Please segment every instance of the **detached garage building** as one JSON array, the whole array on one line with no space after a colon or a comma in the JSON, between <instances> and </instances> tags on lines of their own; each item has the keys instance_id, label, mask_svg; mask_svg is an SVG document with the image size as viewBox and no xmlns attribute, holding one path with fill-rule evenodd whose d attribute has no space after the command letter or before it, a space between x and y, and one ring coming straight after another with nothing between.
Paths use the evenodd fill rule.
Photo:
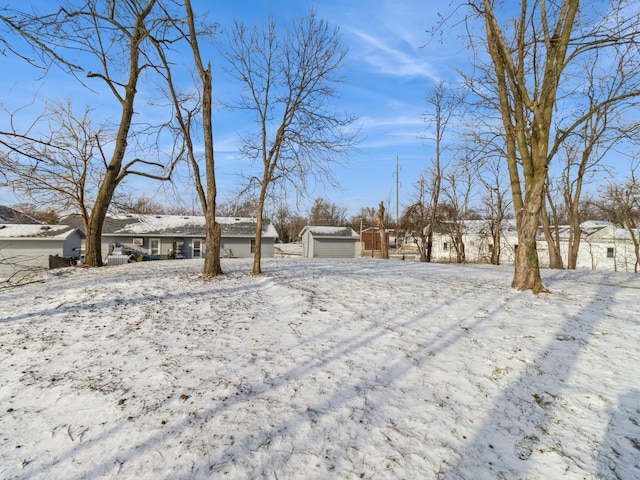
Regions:
<instances>
[{"instance_id":1,"label":"detached garage building","mask_svg":"<svg viewBox=\"0 0 640 480\"><path fill-rule=\"evenodd\" d=\"M359 235L352 228L348 227L314 226L305 226L300 234L302 241L303 253L303 257L308 258L356 258Z\"/></svg>"}]
</instances>

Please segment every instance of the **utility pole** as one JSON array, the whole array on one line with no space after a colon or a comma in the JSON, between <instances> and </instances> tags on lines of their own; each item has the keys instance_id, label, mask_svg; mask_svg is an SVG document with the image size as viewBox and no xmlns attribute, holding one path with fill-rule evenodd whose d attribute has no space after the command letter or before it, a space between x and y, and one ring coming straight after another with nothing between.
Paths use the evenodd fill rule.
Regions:
<instances>
[{"instance_id":1,"label":"utility pole","mask_svg":"<svg viewBox=\"0 0 640 480\"><path fill-rule=\"evenodd\" d=\"M395 243L396 255L399 251L399 241L398 237L399 229L399 159L396 155L396 214L395 237Z\"/></svg>"}]
</instances>

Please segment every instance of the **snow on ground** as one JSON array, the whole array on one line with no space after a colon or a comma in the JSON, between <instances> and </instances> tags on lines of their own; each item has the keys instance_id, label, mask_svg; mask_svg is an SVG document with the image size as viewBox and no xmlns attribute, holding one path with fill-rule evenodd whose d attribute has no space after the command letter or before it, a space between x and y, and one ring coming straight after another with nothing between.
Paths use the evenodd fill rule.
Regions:
<instances>
[{"instance_id":1,"label":"snow on ground","mask_svg":"<svg viewBox=\"0 0 640 480\"><path fill-rule=\"evenodd\" d=\"M209 478L340 479L640 479L640 276L626 273L544 271L545 283L554 293L536 296L510 289L511 268L449 265L365 259L337 261L288 258L263 260L264 276L250 277L251 260L223 259L224 277L209 282L200 278L201 260L147 262L97 269L64 269L45 273L41 282L0 291L0 479L204 479Z\"/></svg>"}]
</instances>

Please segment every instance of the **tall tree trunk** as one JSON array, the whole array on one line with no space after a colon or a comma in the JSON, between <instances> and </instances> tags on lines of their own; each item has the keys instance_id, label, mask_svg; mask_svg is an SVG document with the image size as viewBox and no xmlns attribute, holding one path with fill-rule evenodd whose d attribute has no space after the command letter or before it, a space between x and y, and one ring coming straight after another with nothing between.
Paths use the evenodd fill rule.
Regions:
<instances>
[{"instance_id":1,"label":"tall tree trunk","mask_svg":"<svg viewBox=\"0 0 640 480\"><path fill-rule=\"evenodd\" d=\"M421 244L419 245L420 261L423 262L428 262L428 254L430 257L431 248L431 244L428 240L427 236L422 233L419 237Z\"/></svg>"},{"instance_id":2,"label":"tall tree trunk","mask_svg":"<svg viewBox=\"0 0 640 480\"><path fill-rule=\"evenodd\" d=\"M568 268L574 270L577 268L577 262L579 251L581 236L580 220L578 216L571 215L569 221L570 219L570 229L568 241Z\"/></svg>"},{"instance_id":3,"label":"tall tree trunk","mask_svg":"<svg viewBox=\"0 0 640 480\"><path fill-rule=\"evenodd\" d=\"M210 211L205 212L206 233L205 248L205 258L203 272L203 276L208 277L214 277L223 273L222 270L220 260L220 247L221 225L215 222L215 218L213 221L208 217L213 213Z\"/></svg>"},{"instance_id":4,"label":"tall tree trunk","mask_svg":"<svg viewBox=\"0 0 640 480\"><path fill-rule=\"evenodd\" d=\"M495 230L492 235L493 247L491 253L491 264L496 265L500 265L501 245L501 234L500 229L501 227L499 223L498 223Z\"/></svg>"},{"instance_id":5,"label":"tall tree trunk","mask_svg":"<svg viewBox=\"0 0 640 480\"><path fill-rule=\"evenodd\" d=\"M220 255L220 247L221 227L216 221L216 202L217 190L215 174L215 161L213 135L212 101L213 93L213 81L210 62L205 69L200 51L191 0L185 0L185 5L189 27L189 41L195 62L202 84L202 114L205 157L206 192L204 191L200 178L199 169L193 153L193 144L191 140L191 131L185 131L190 147L192 163L196 177L196 184L205 217L206 232L205 249L205 257L203 272L203 277L214 277L222 274ZM183 122L183 129L188 128Z\"/></svg>"},{"instance_id":6,"label":"tall tree trunk","mask_svg":"<svg viewBox=\"0 0 640 480\"><path fill-rule=\"evenodd\" d=\"M134 112L134 107L138 80L140 73L140 46L147 34L145 23L146 18L153 8L155 1L151 1L138 16L133 34L130 38L129 53L129 74L128 81L125 87L125 95L121 100L122 110L113 154L105 175L97 194L95 204L89 219L90 228L86 235L86 241L85 264L89 266L102 266L101 244L103 224L116 187L122 179L121 175L122 163L127 149L129 133ZM88 73L89 77L101 75Z\"/></svg>"},{"instance_id":7,"label":"tall tree trunk","mask_svg":"<svg viewBox=\"0 0 640 480\"><path fill-rule=\"evenodd\" d=\"M116 139L116 145L110 162L97 194L94 206L89 217L89 228L86 234L86 249L84 262L86 266L99 267L103 265L101 248L102 244L102 233L104 221L115 190L121 179L120 175L124 156L126 152L129 132L134 111L134 102L136 91L135 87L138 73L137 60L139 53L136 45L135 70L132 74L136 76L131 79L126 89L127 93L124 99L121 121Z\"/></svg>"},{"instance_id":8,"label":"tall tree trunk","mask_svg":"<svg viewBox=\"0 0 640 480\"><path fill-rule=\"evenodd\" d=\"M571 192L569 181L565 187L565 201L569 214L569 219L570 229L568 251L568 269L576 269L581 237L579 205L581 200L581 195L584 179L587 169L588 161L591 155L593 149L589 146L583 151L581 161L578 170L575 183L575 191Z\"/></svg>"},{"instance_id":9,"label":"tall tree trunk","mask_svg":"<svg viewBox=\"0 0 640 480\"><path fill-rule=\"evenodd\" d=\"M562 256L560 250L559 226L556 221L552 227L551 225L551 221L544 207L541 211L541 215L543 231L548 246L549 268L554 269L563 269L564 267Z\"/></svg>"},{"instance_id":10,"label":"tall tree trunk","mask_svg":"<svg viewBox=\"0 0 640 480\"><path fill-rule=\"evenodd\" d=\"M431 262L432 258L433 239L437 214L442 178L439 157L437 157L436 164L436 178L434 181L431 206L430 217L427 233L426 262Z\"/></svg>"},{"instance_id":11,"label":"tall tree trunk","mask_svg":"<svg viewBox=\"0 0 640 480\"><path fill-rule=\"evenodd\" d=\"M512 287L518 290L530 290L534 293L539 293L547 291L542 282L538 255L536 247L536 241L540 219L540 213L542 209L546 175L539 173L536 178L532 178L530 182L531 188L527 195L523 207L518 216L518 247L516 251L515 271L512 283Z\"/></svg>"},{"instance_id":12,"label":"tall tree trunk","mask_svg":"<svg viewBox=\"0 0 640 480\"><path fill-rule=\"evenodd\" d=\"M384 223L384 218L385 210L384 203L380 202L378 213L378 222L379 231L381 242L381 259L389 259L389 253L388 240Z\"/></svg>"},{"instance_id":13,"label":"tall tree trunk","mask_svg":"<svg viewBox=\"0 0 640 480\"><path fill-rule=\"evenodd\" d=\"M253 275L259 275L262 273L261 268L261 254L262 232L264 205L266 198L267 183L263 181L261 188L257 211L256 219L255 242L254 258L252 272Z\"/></svg>"},{"instance_id":14,"label":"tall tree trunk","mask_svg":"<svg viewBox=\"0 0 640 480\"><path fill-rule=\"evenodd\" d=\"M221 227L216 221L216 199L217 193L214 162L213 128L212 115L212 84L211 65L205 70L198 60L198 63L203 85L203 123L205 150L206 178L206 195L207 201L205 209L206 239L205 260L202 274L206 277L214 277L223 273L220 258L220 237Z\"/></svg>"}]
</instances>

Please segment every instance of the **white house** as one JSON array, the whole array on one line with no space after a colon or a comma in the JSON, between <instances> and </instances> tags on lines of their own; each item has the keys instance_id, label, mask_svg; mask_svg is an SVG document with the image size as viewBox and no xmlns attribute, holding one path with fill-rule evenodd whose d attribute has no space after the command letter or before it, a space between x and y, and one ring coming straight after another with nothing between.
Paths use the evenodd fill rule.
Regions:
<instances>
[{"instance_id":1,"label":"white house","mask_svg":"<svg viewBox=\"0 0 640 480\"><path fill-rule=\"evenodd\" d=\"M628 230L604 221L586 221L581 224L581 238L576 268L634 272L636 259L634 243ZM493 238L490 232L490 223L485 220L466 220L463 225L463 238L466 262L488 263L490 260ZM431 260L443 262L456 262L456 251L453 237L444 224L434 235ZM501 234L501 249L500 262L504 264L514 263L518 240L515 220L505 220L502 225ZM541 231L537 239L537 250L541 267L549 267L549 248ZM560 252L566 265L568 257L568 240L570 231L568 226L562 226L559 231L560 243ZM416 242L420 239L408 238L402 248L401 253L417 252ZM640 239L640 229L635 236Z\"/></svg>"},{"instance_id":2,"label":"white house","mask_svg":"<svg viewBox=\"0 0 640 480\"><path fill-rule=\"evenodd\" d=\"M607 222L597 221L586 221L580 224L581 237L576 265L576 269L585 269L619 271L634 271L636 261L635 248L630 234L628 230ZM560 252L566 265L568 257L568 237L570 232L568 225L560 228ZM538 252L542 266L548 266L548 250L546 242L543 240L538 242ZM640 229L635 236L640 239Z\"/></svg>"},{"instance_id":3,"label":"white house","mask_svg":"<svg viewBox=\"0 0 640 480\"><path fill-rule=\"evenodd\" d=\"M315 226L305 226L300 233L303 252L303 257L308 258L356 258L359 236L351 227Z\"/></svg>"},{"instance_id":4,"label":"white house","mask_svg":"<svg viewBox=\"0 0 640 480\"><path fill-rule=\"evenodd\" d=\"M462 225L462 242L464 243L465 259L467 263L490 263L494 240L491 231L491 222L487 220L465 220ZM431 256L433 261L440 262L455 262L457 257L454 232L451 224L444 223L439 225L434 233ZM501 222L500 239L500 263L506 264L513 263L518 240L515 220L508 219ZM404 238L400 253L418 258L418 243L420 239L414 235L410 235Z\"/></svg>"},{"instance_id":5,"label":"white house","mask_svg":"<svg viewBox=\"0 0 640 480\"><path fill-rule=\"evenodd\" d=\"M35 271L50 268L50 256L80 259L81 249L81 244L84 234L78 229L68 225L16 224L1 223L0 228L0 281L9 279L18 281L22 280Z\"/></svg>"},{"instance_id":6,"label":"white house","mask_svg":"<svg viewBox=\"0 0 640 480\"><path fill-rule=\"evenodd\" d=\"M206 224L204 216L194 215L161 215L122 214L106 216L102 233L102 251L103 261L110 264L126 262L127 257L131 254L136 258L149 259L190 258L203 258L205 252ZM217 221L221 226L221 255L230 258L239 258L252 257L255 249L255 239L256 219L241 217L217 217ZM275 241L278 235L276 229L269 220L263 220L261 253L263 257L273 257ZM64 220L67 223L82 225L81 216L75 215Z\"/></svg>"}]
</instances>

